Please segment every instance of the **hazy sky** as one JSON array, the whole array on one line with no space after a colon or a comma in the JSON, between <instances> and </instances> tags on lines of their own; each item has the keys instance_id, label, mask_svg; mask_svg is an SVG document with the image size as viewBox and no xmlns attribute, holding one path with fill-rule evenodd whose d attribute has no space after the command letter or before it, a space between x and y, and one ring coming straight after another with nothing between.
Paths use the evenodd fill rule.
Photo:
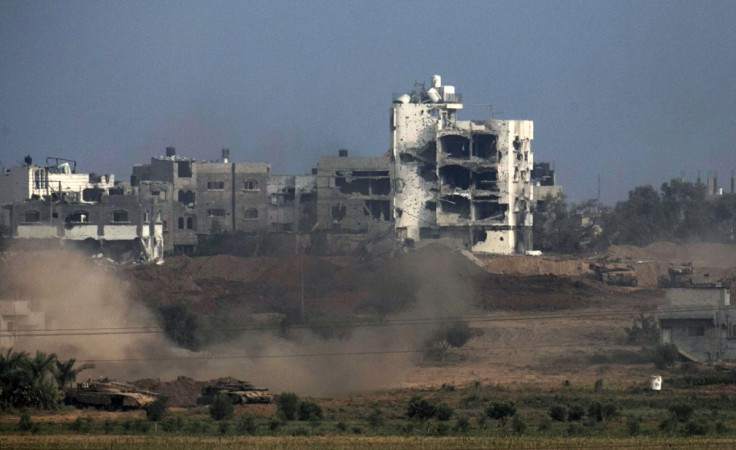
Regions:
<instances>
[{"instance_id":1,"label":"hazy sky","mask_svg":"<svg viewBox=\"0 0 736 450\"><path fill-rule=\"evenodd\" d=\"M736 166L736 2L616 1L511 2L387 1L26 1L0 0L0 162L13 167L29 153L41 164L48 155L78 160L80 172L114 172L119 179L128 180L133 163L145 163L173 144L179 154L201 159L219 159L221 147L230 147L232 161L267 161L276 173L307 173L323 155L335 155L342 146L354 155L377 156L389 149L389 111L393 92L408 92L416 81L429 83L435 73L464 96L461 120L489 118L491 104L494 118L531 119L535 121L534 159L554 162L558 182L574 202L596 197L597 175L601 174L602 200L609 204L622 199L635 185L660 184L684 172L690 181L718 170L719 184L730 189L729 177Z\"/></svg>"}]
</instances>

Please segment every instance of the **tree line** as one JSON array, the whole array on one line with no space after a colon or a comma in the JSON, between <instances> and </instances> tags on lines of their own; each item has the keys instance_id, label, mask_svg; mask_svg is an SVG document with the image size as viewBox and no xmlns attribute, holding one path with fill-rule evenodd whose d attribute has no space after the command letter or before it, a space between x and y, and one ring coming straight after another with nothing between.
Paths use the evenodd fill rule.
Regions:
<instances>
[{"instance_id":1,"label":"tree line","mask_svg":"<svg viewBox=\"0 0 736 450\"><path fill-rule=\"evenodd\" d=\"M78 374L84 370L93 368L94 364L86 364L76 367L76 360L72 358L66 361L58 359L55 353L47 354L38 350L32 357L29 353L23 351L17 352L10 349L4 353L0 353L0 408L4 409L11 408L33 407L47 409L54 409L63 398L63 392L71 388Z\"/></svg>"},{"instance_id":2,"label":"tree line","mask_svg":"<svg viewBox=\"0 0 736 450\"><path fill-rule=\"evenodd\" d=\"M543 198L535 207L533 228L535 249L549 252L573 253L604 249L612 245L628 245L645 246L656 241L707 242L732 243L736 240L736 195L729 194L708 198L705 184L674 179L663 184L659 190L650 185L637 187L628 192L628 198L612 207L604 205L595 200L588 200L577 204L568 202L563 195Z\"/></svg>"}]
</instances>

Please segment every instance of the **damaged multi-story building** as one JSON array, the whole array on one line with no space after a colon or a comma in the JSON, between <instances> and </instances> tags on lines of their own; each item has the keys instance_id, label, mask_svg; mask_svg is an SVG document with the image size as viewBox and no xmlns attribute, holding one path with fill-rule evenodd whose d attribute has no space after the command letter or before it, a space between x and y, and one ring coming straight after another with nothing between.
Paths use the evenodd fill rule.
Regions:
<instances>
[{"instance_id":1,"label":"damaged multi-story building","mask_svg":"<svg viewBox=\"0 0 736 450\"><path fill-rule=\"evenodd\" d=\"M458 112L463 107L462 96L435 75L429 89L417 83L409 94L395 94L390 117L390 149L381 156L355 157L342 148L336 156L323 156L308 175L274 175L268 162L230 162L230 149L224 149L216 161L199 161L176 153L175 147L167 147L165 155L152 157L150 163L134 165L130 183L131 205L115 207L116 193L124 193L111 176L73 175L79 178L76 186L57 184L54 168L25 168L24 186L49 191L42 196L32 189L9 201L15 202L50 196L55 201L94 203L105 209L97 213L77 208L50 213L42 207L14 206L15 236L40 232L41 227L28 228L21 216L43 223L61 217L102 220L110 215L113 221L97 231L97 237L113 229L104 227L137 220L140 214L131 212L134 203L155 205L155 216L159 223L165 252L191 253L211 235L240 233L257 250L267 234L274 247L298 252L308 248L321 253L347 253L380 240L409 245L421 240L442 239L448 244L480 253L524 253L532 250L532 214L530 208L536 197L559 193L549 163L535 164L530 147L534 124L527 120L458 120ZM57 235L93 235L91 226L88 232L66 232L57 224ZM140 226L151 222L142 214Z\"/></svg>"},{"instance_id":2,"label":"damaged multi-story building","mask_svg":"<svg viewBox=\"0 0 736 450\"><path fill-rule=\"evenodd\" d=\"M442 85L440 75L434 75L430 89L417 83L409 94L395 94L390 119L390 150L394 171L394 217L396 234L399 239L421 240L431 238L444 238L454 240L475 252L509 254L532 250L532 218L530 207L533 197L530 179L534 161L530 146L533 135L533 122L528 120L458 120L458 111L463 107L461 94L455 92L454 86Z\"/></svg>"},{"instance_id":3,"label":"damaged multi-story building","mask_svg":"<svg viewBox=\"0 0 736 450\"><path fill-rule=\"evenodd\" d=\"M130 259L152 261L161 259L164 252L161 215L155 201L142 201L124 185L116 184L113 175L82 174L76 172L76 161L48 158L44 166L34 165L31 157L26 157L25 164L4 171L0 176L0 203L6 214L5 221L11 236L29 243L42 243L46 241L88 243L117 255L127 254Z\"/></svg>"},{"instance_id":4,"label":"damaged multi-story building","mask_svg":"<svg viewBox=\"0 0 736 450\"><path fill-rule=\"evenodd\" d=\"M231 162L229 149L222 149L221 159L214 161L198 161L192 158L177 155L175 147L167 147L165 156L154 156L149 164L134 166L130 184L145 198L156 198L162 208L166 251L171 252L192 252L203 237L224 233L261 234L275 232L311 232L315 219L314 205L316 201L314 192L315 176L272 175L270 163L254 162Z\"/></svg>"}]
</instances>

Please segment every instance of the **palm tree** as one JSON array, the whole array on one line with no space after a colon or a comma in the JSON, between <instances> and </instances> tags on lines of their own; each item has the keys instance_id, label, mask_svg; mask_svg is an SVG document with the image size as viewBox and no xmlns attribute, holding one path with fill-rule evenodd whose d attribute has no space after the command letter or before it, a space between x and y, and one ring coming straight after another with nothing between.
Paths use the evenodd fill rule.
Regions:
<instances>
[{"instance_id":1,"label":"palm tree","mask_svg":"<svg viewBox=\"0 0 736 450\"><path fill-rule=\"evenodd\" d=\"M88 369L92 369L96 366L91 363L86 363L76 368L74 368L76 361L73 357L72 359L65 361L56 360L55 363L54 375L59 389L64 390L71 387L72 383L76 381L77 375L81 372Z\"/></svg>"}]
</instances>

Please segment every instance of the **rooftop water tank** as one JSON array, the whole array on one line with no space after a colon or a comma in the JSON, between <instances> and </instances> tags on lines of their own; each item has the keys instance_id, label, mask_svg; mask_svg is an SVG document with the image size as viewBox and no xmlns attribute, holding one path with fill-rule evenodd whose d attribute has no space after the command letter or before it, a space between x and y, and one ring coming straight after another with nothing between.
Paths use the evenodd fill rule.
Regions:
<instances>
[{"instance_id":1,"label":"rooftop water tank","mask_svg":"<svg viewBox=\"0 0 736 450\"><path fill-rule=\"evenodd\" d=\"M441 76L436 74L432 76L432 87L437 88L439 88L441 85Z\"/></svg>"},{"instance_id":2,"label":"rooftop water tank","mask_svg":"<svg viewBox=\"0 0 736 450\"><path fill-rule=\"evenodd\" d=\"M441 101L441 97L436 88L430 88L427 92L428 95L432 103L438 103Z\"/></svg>"}]
</instances>

